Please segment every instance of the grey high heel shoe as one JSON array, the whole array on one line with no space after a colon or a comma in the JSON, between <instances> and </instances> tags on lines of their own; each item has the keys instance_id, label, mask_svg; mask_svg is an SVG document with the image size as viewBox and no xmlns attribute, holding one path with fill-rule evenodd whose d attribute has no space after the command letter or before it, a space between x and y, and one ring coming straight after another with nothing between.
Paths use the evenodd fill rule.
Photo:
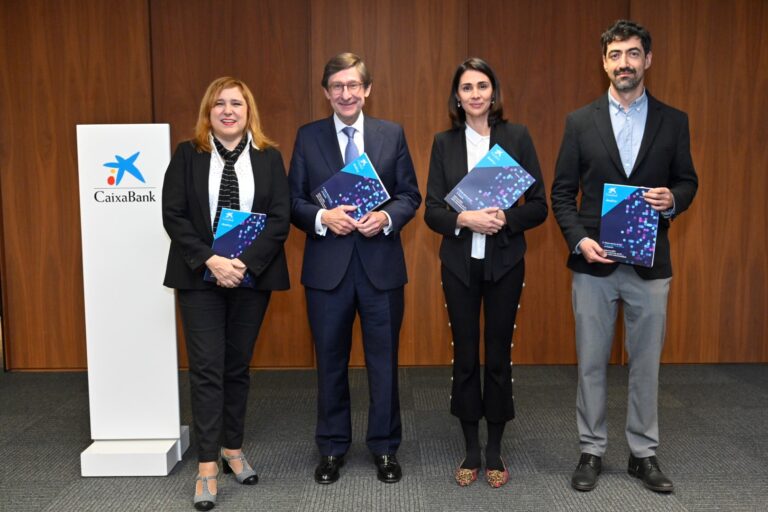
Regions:
<instances>
[{"instance_id":1,"label":"grey high heel shoe","mask_svg":"<svg viewBox=\"0 0 768 512\"><path fill-rule=\"evenodd\" d=\"M229 463L233 460L239 460L243 467L242 471L239 473L234 473L236 478L239 483L247 485L254 485L258 483L258 477L256 473L249 464L242 452L238 455L230 456L225 455L223 447L220 451L222 461L223 473L233 473L233 470Z\"/></svg>"},{"instance_id":2,"label":"grey high heel shoe","mask_svg":"<svg viewBox=\"0 0 768 512\"><path fill-rule=\"evenodd\" d=\"M211 480L216 481L218 475L205 477L201 476L198 474L194 480L202 482L202 493L198 496L195 492L194 499L194 506L197 510L204 511L209 511L215 507L217 495L211 493L208 486L208 482Z\"/></svg>"}]
</instances>

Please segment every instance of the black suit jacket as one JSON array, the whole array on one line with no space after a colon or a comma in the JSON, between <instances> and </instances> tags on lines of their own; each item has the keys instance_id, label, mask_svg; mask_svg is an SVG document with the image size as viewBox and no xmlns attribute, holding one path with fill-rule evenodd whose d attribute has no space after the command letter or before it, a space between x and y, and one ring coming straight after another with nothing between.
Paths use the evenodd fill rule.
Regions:
<instances>
[{"instance_id":1,"label":"black suit jacket","mask_svg":"<svg viewBox=\"0 0 768 512\"><path fill-rule=\"evenodd\" d=\"M421 201L414 170L402 127L394 123L364 116L364 148L392 199L378 209L386 211L391 218L393 231L387 236L382 232L369 239L356 231L344 236L337 236L329 230L324 237L315 234L315 219L320 207L311 199L311 193L344 166L333 119L329 117L303 126L298 130L289 172L292 205L291 221L307 234L304 253L301 281L307 287L329 291L337 286L346 273L353 250L357 250L368 278L378 290L387 290L402 286L407 282L406 266L399 233L408 221L412 219Z\"/></svg>"},{"instance_id":2,"label":"black suit jacket","mask_svg":"<svg viewBox=\"0 0 768 512\"><path fill-rule=\"evenodd\" d=\"M536 152L526 126L509 123L500 123L491 128L490 147L498 144L529 172L536 181L524 194L524 204L517 203L504 211L507 223L496 235L486 236L486 277L496 281L523 258L526 248L523 232L542 223L548 215L544 184ZM457 236L455 231L458 214L443 199L468 172L465 129L461 128L440 133L435 136L432 148L425 206L425 221L431 229L443 235L440 251L440 259L447 268L469 286L469 280L472 234L469 229L462 228Z\"/></svg>"},{"instance_id":3,"label":"black suit jacket","mask_svg":"<svg viewBox=\"0 0 768 512\"><path fill-rule=\"evenodd\" d=\"M211 156L211 152L197 152L190 140L178 145L166 172L163 185L162 200L163 224L171 239L164 285L172 288L183 289L207 289L217 285L202 279L206 260L215 254L211 248L213 235L210 216L208 182ZM254 279L255 287L262 290L280 290L289 288L289 278L283 245L290 228L290 201L288 185L281 154L273 147L262 151L249 147L255 187L252 211L267 214L265 229L239 258L248 268Z\"/></svg>"},{"instance_id":4,"label":"black suit jacket","mask_svg":"<svg viewBox=\"0 0 768 512\"><path fill-rule=\"evenodd\" d=\"M571 252L567 266L574 271L602 277L613 272L618 264L590 264L580 255L573 252L580 240L587 236L599 242L599 234L603 187L605 183L626 184L636 186L669 188L674 196L676 217L690 206L698 187L698 182L690 152L690 137L687 114L659 102L648 93L648 113L643 137L637 158L629 179L623 169L611 123L607 93L594 102L572 113L567 117L564 136L557 161L551 196L553 211ZM644 280L670 277L672 273L668 235L670 220L660 216L656 251L653 268L634 266L636 271ZM577 206L578 191L581 190L581 200Z\"/></svg>"}]
</instances>

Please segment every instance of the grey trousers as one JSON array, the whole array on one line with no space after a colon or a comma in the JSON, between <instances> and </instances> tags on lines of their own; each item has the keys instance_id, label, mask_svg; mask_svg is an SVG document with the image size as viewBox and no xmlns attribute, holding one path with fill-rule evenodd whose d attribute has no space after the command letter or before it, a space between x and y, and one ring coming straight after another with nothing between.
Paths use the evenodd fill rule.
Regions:
<instances>
[{"instance_id":1,"label":"grey trousers","mask_svg":"<svg viewBox=\"0 0 768 512\"><path fill-rule=\"evenodd\" d=\"M659 443L658 422L658 372L665 334L667 300L671 278L643 281L630 265L620 265L615 272L605 277L595 277L587 274L573 273L572 284L572 299L576 330L576 345L578 361L577 420L581 452L603 457L607 444L606 400L607 396L607 371L619 302L623 302L625 333L624 340L629 366L627 414L625 431L630 450L635 457L654 456Z\"/></svg>"}]
</instances>

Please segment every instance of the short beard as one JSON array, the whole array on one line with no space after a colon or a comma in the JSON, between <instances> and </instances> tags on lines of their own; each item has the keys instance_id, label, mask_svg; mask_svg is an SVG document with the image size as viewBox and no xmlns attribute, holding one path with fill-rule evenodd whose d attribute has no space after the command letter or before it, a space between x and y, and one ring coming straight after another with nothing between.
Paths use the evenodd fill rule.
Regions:
<instances>
[{"instance_id":1,"label":"short beard","mask_svg":"<svg viewBox=\"0 0 768 512\"><path fill-rule=\"evenodd\" d=\"M612 81L615 89L620 92L626 92L631 91L636 89L640 83L640 79L634 77L632 79L620 82L616 80Z\"/></svg>"},{"instance_id":2,"label":"short beard","mask_svg":"<svg viewBox=\"0 0 768 512\"><path fill-rule=\"evenodd\" d=\"M642 77L638 75L635 70L632 75L626 79L621 82L615 75L611 80L615 89L620 92L626 92L631 91L637 88L641 81Z\"/></svg>"}]
</instances>

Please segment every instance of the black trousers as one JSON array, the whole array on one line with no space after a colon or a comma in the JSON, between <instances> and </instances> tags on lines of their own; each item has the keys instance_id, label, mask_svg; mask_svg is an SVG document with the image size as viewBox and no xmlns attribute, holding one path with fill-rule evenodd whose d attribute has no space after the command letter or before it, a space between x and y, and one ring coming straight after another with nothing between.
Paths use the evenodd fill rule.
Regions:
<instances>
[{"instance_id":1,"label":"black trousers","mask_svg":"<svg viewBox=\"0 0 768 512\"><path fill-rule=\"evenodd\" d=\"M247 400L250 383L249 366L258 333L267 308L271 292L242 288L217 288L206 290L178 290L178 295L189 361L193 421L199 462L209 462L217 460L220 443L226 448L235 449L242 447Z\"/></svg>"},{"instance_id":2,"label":"black trousers","mask_svg":"<svg viewBox=\"0 0 768 512\"><path fill-rule=\"evenodd\" d=\"M454 351L453 376L451 399L451 413L464 421L477 421L484 416L489 422L502 423L514 419L514 408L511 371L511 345L516 315L524 278L524 259L497 281L484 281L484 260L471 259L470 270L470 287L466 286L443 265L441 270L443 285L453 337ZM482 388L479 351L481 305L484 316L485 369Z\"/></svg>"}]
</instances>

